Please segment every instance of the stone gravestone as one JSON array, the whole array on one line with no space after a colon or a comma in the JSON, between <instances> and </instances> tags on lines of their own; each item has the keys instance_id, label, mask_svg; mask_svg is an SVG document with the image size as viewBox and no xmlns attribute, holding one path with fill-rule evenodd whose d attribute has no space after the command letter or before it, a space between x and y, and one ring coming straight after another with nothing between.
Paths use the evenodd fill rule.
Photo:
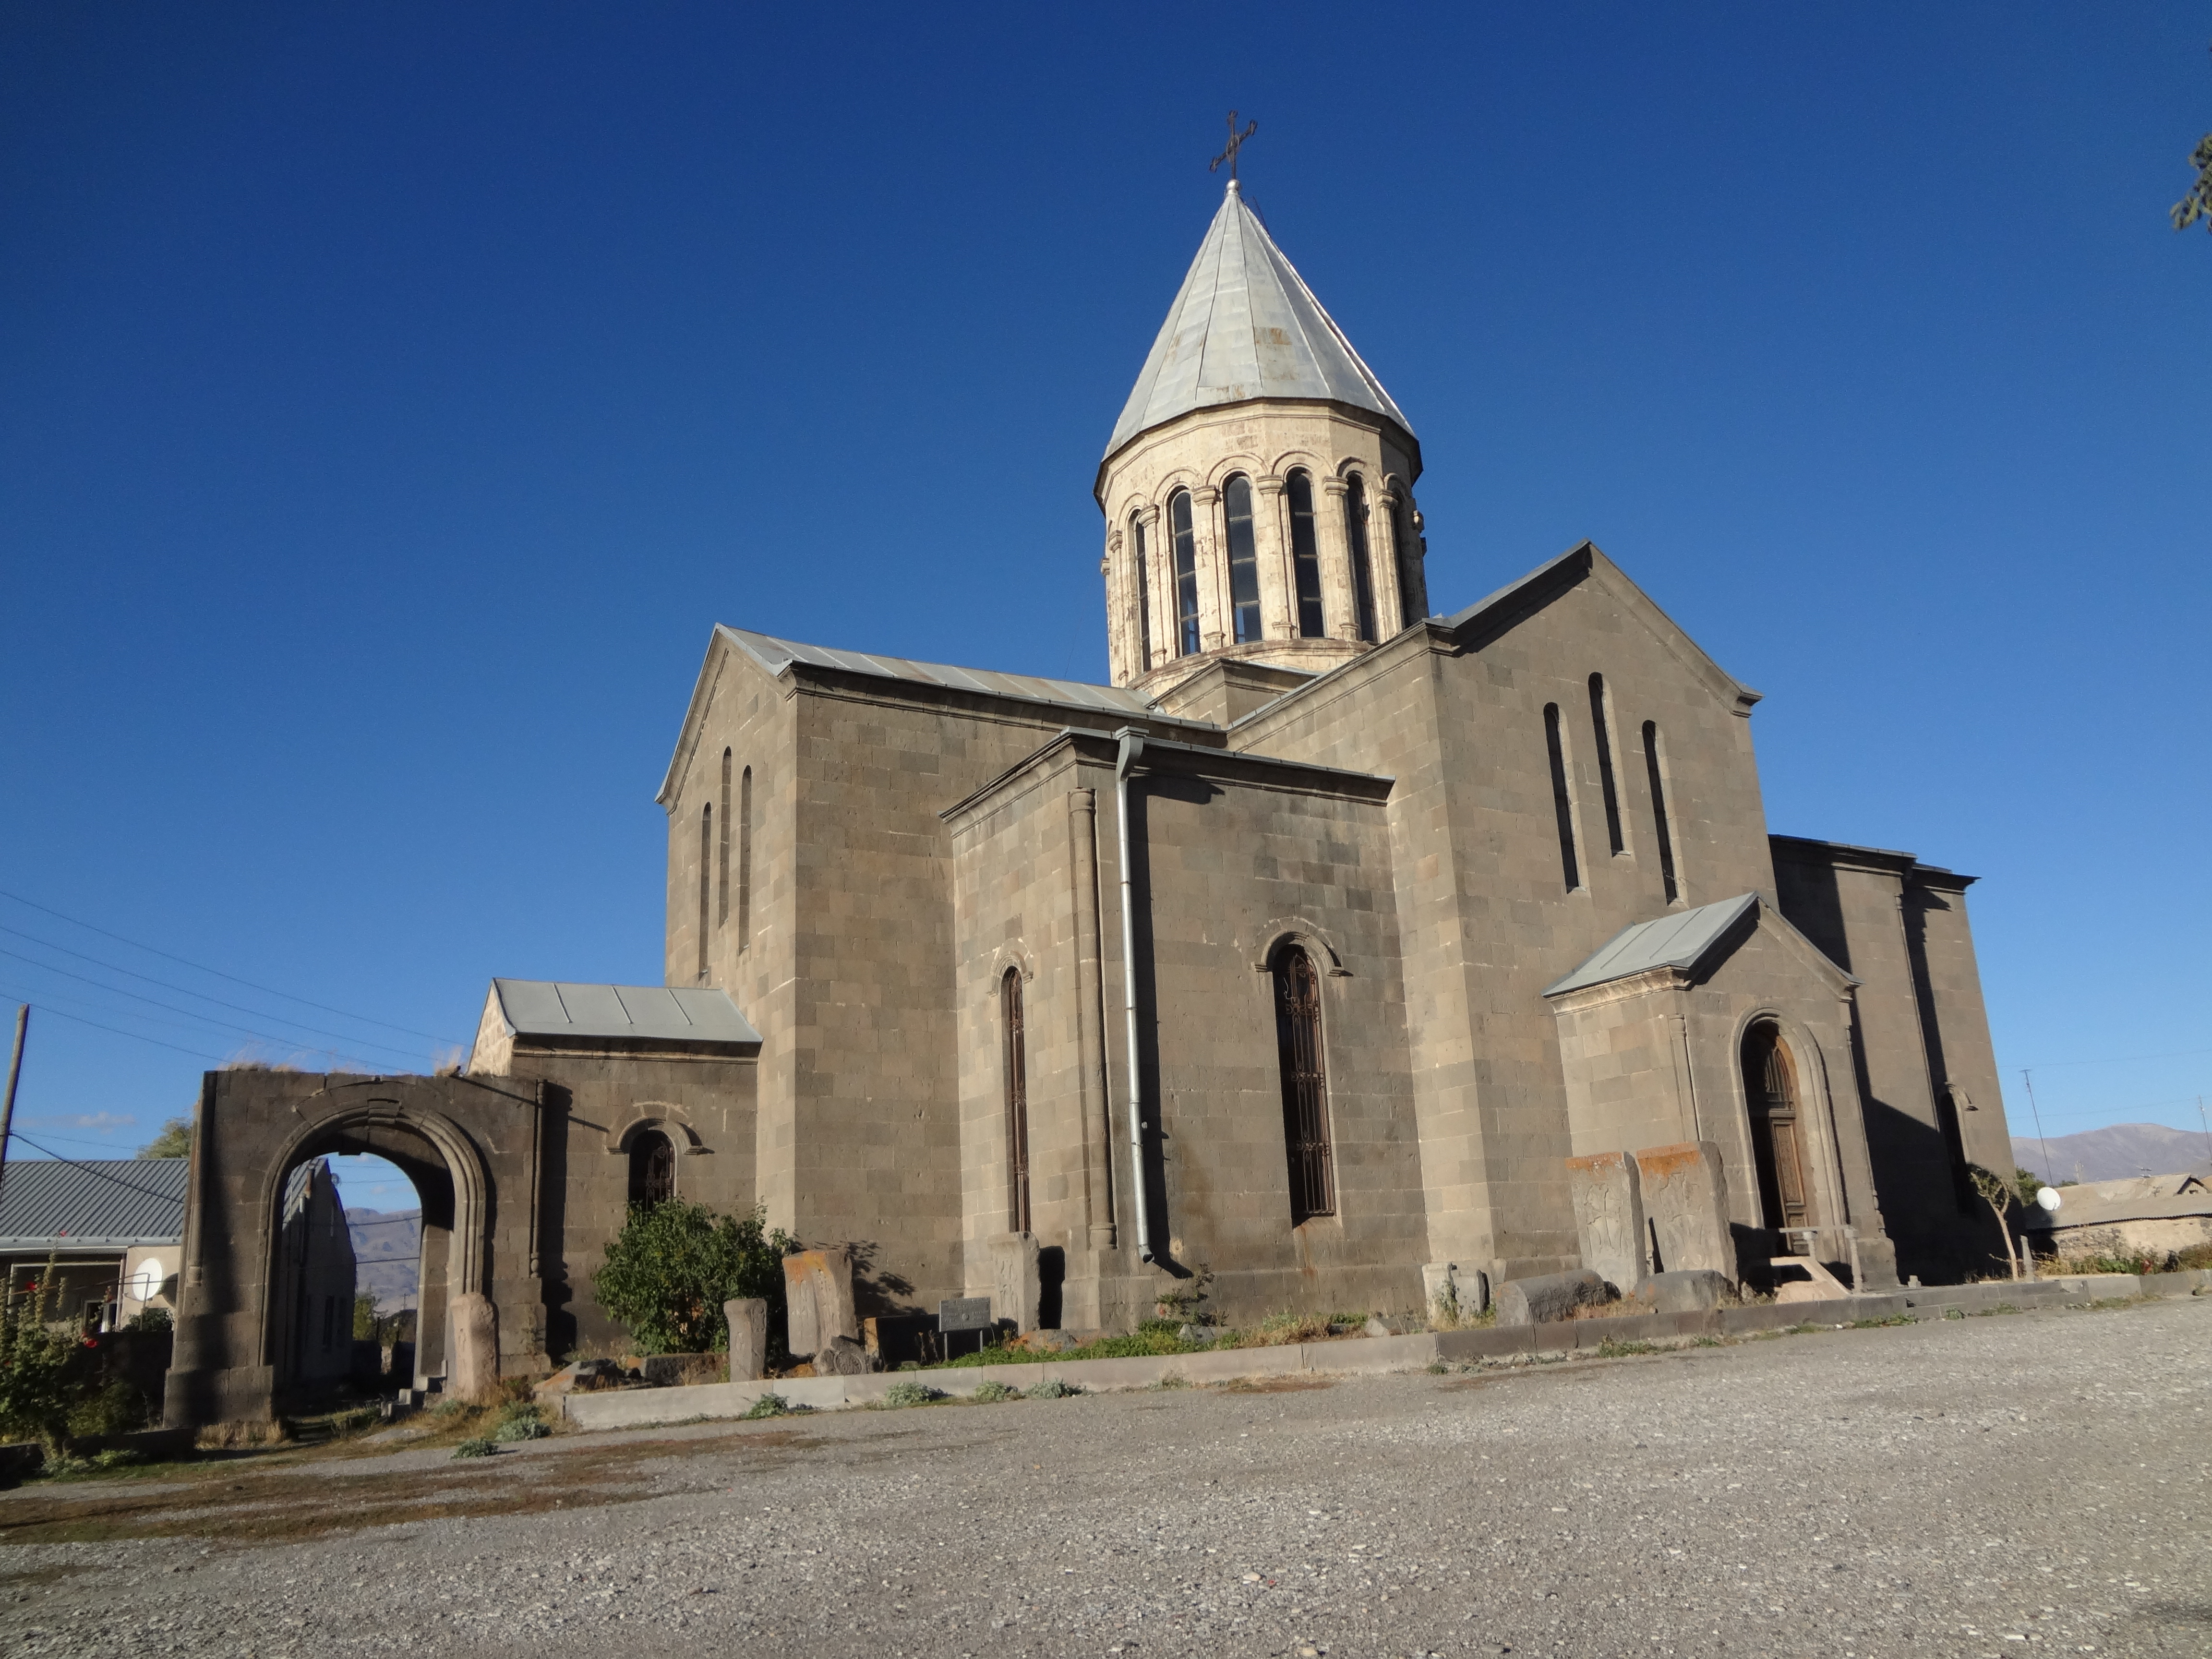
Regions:
<instances>
[{"instance_id":1,"label":"stone gravestone","mask_svg":"<svg viewBox=\"0 0 2212 1659\"><path fill-rule=\"evenodd\" d=\"M1899 1288L1894 1243L1885 1237L1863 1237L1853 1230L1850 1241L1854 1291L1862 1294L1894 1291Z\"/></svg>"},{"instance_id":2,"label":"stone gravestone","mask_svg":"<svg viewBox=\"0 0 2212 1659\"><path fill-rule=\"evenodd\" d=\"M1431 1262L1421 1267L1425 1313L1433 1320L1440 1315L1463 1319L1478 1318L1490 1305L1490 1276L1480 1270L1463 1268L1452 1262Z\"/></svg>"},{"instance_id":3,"label":"stone gravestone","mask_svg":"<svg viewBox=\"0 0 2212 1659\"><path fill-rule=\"evenodd\" d=\"M1528 1326L1556 1322L1573 1318L1577 1308L1606 1302L1606 1286L1596 1273L1587 1268L1577 1272L1534 1277L1509 1281L1500 1286L1497 1297L1497 1324L1503 1327Z\"/></svg>"},{"instance_id":4,"label":"stone gravestone","mask_svg":"<svg viewBox=\"0 0 2212 1659\"><path fill-rule=\"evenodd\" d=\"M1018 1335L1038 1329L1042 1294L1039 1242L1032 1233L1012 1233L995 1236L989 1241L994 1281L993 1302L1001 1318L1012 1318Z\"/></svg>"},{"instance_id":5,"label":"stone gravestone","mask_svg":"<svg viewBox=\"0 0 2212 1659\"><path fill-rule=\"evenodd\" d=\"M828 1348L835 1339L842 1337L858 1342L860 1333L854 1310L849 1252L840 1248L799 1252L783 1258L787 1306L787 1346L794 1358L808 1357Z\"/></svg>"},{"instance_id":6,"label":"stone gravestone","mask_svg":"<svg viewBox=\"0 0 2212 1659\"><path fill-rule=\"evenodd\" d=\"M732 1382L758 1380L765 1376L768 1303L764 1298L738 1298L724 1303L728 1332L729 1377Z\"/></svg>"},{"instance_id":7,"label":"stone gravestone","mask_svg":"<svg viewBox=\"0 0 2212 1659\"><path fill-rule=\"evenodd\" d=\"M450 1309L451 1340L447 1396L474 1404L491 1404L499 1395L496 1311L488 1297L480 1292L466 1292L453 1299Z\"/></svg>"},{"instance_id":8,"label":"stone gravestone","mask_svg":"<svg viewBox=\"0 0 2212 1659\"><path fill-rule=\"evenodd\" d=\"M1728 1219L1726 1181L1718 1146L1709 1140L1649 1148L1635 1153L1644 1208L1659 1259L1652 1266L1668 1272L1705 1269L1720 1273L1733 1288L1741 1278Z\"/></svg>"},{"instance_id":9,"label":"stone gravestone","mask_svg":"<svg viewBox=\"0 0 2212 1659\"><path fill-rule=\"evenodd\" d=\"M1632 1295L1646 1275L1644 1212L1637 1161L1625 1152L1616 1152L1569 1158L1565 1159L1571 1197L1578 1230L1583 1266L1596 1273L1622 1295Z\"/></svg>"}]
</instances>

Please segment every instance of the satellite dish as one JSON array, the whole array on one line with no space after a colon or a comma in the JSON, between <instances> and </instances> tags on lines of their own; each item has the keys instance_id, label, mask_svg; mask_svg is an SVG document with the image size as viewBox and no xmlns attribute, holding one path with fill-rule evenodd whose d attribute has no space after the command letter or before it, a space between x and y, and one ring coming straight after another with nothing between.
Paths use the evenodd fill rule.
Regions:
<instances>
[{"instance_id":1,"label":"satellite dish","mask_svg":"<svg viewBox=\"0 0 2212 1659\"><path fill-rule=\"evenodd\" d=\"M168 1275L165 1266L159 1258L149 1257L143 1260L133 1271L125 1287L133 1299L142 1302L149 1301L159 1293Z\"/></svg>"},{"instance_id":2,"label":"satellite dish","mask_svg":"<svg viewBox=\"0 0 2212 1659\"><path fill-rule=\"evenodd\" d=\"M2055 1213L2062 1207L2063 1199L2057 1187L2045 1186L2039 1190L2036 1195L2036 1201L2045 1212Z\"/></svg>"}]
</instances>

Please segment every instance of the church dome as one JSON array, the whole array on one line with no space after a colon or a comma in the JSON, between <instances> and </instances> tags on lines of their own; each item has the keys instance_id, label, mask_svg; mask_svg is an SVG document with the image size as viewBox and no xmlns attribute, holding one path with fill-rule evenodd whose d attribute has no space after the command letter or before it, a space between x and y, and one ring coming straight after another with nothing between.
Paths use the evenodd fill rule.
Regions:
<instances>
[{"instance_id":1,"label":"church dome","mask_svg":"<svg viewBox=\"0 0 2212 1659\"><path fill-rule=\"evenodd\" d=\"M1276 244L1232 179L1113 430L1106 452L1108 458L1139 434L1201 408L1261 398L1316 399L1339 402L1382 416L1413 437L1404 415Z\"/></svg>"}]
</instances>

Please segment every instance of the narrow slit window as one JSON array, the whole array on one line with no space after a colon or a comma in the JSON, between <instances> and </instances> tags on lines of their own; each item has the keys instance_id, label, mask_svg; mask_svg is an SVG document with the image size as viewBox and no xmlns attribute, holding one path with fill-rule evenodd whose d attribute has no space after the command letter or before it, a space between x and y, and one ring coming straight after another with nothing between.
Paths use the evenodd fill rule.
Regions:
<instances>
[{"instance_id":1,"label":"narrow slit window","mask_svg":"<svg viewBox=\"0 0 2212 1659\"><path fill-rule=\"evenodd\" d=\"M754 819L752 770L748 765L740 774L738 802L738 944L740 951L749 948L752 892L752 851Z\"/></svg>"},{"instance_id":2,"label":"narrow slit window","mask_svg":"<svg viewBox=\"0 0 2212 1659\"><path fill-rule=\"evenodd\" d=\"M708 935L711 889L711 857L714 838L714 811L712 803L702 805L700 829L698 896L697 911L697 977L702 982L707 979L709 967Z\"/></svg>"},{"instance_id":3,"label":"narrow slit window","mask_svg":"<svg viewBox=\"0 0 2212 1659\"><path fill-rule=\"evenodd\" d=\"M716 918L718 925L728 923L730 906L730 858L732 751L726 747L721 760L720 785L720 822L716 849L717 878L717 903Z\"/></svg>"},{"instance_id":4,"label":"narrow slit window","mask_svg":"<svg viewBox=\"0 0 2212 1659\"><path fill-rule=\"evenodd\" d=\"M1572 892L1581 886L1572 800L1570 787L1559 707L1555 703L1546 705L1544 714L1546 738L1565 890Z\"/></svg>"},{"instance_id":5,"label":"narrow slit window","mask_svg":"<svg viewBox=\"0 0 2212 1659\"><path fill-rule=\"evenodd\" d=\"M1413 509L1408 497L1402 493L1392 510L1401 611L1401 627L1409 627L1421 618L1414 598L1417 585L1414 579L1418 563Z\"/></svg>"},{"instance_id":6,"label":"narrow slit window","mask_svg":"<svg viewBox=\"0 0 2212 1659\"><path fill-rule=\"evenodd\" d=\"M1133 563L1134 601L1139 673L1148 671L1152 665L1151 621L1148 563L1146 532L1142 517L1133 513L1129 521L1127 542Z\"/></svg>"},{"instance_id":7,"label":"narrow slit window","mask_svg":"<svg viewBox=\"0 0 2212 1659\"><path fill-rule=\"evenodd\" d=\"M1345 500L1346 532L1358 640L1371 642L1376 640L1376 613L1368 534L1369 511L1362 478L1356 474L1348 478Z\"/></svg>"},{"instance_id":8,"label":"narrow slit window","mask_svg":"<svg viewBox=\"0 0 2212 1659\"><path fill-rule=\"evenodd\" d=\"M1336 1212L1318 977L1309 953L1294 944L1279 952L1273 969L1292 1225Z\"/></svg>"},{"instance_id":9,"label":"narrow slit window","mask_svg":"<svg viewBox=\"0 0 2212 1659\"><path fill-rule=\"evenodd\" d=\"M1588 680L1589 692L1610 854L1620 856L1626 849L1622 817L1615 775L1609 707L1602 674L1593 672Z\"/></svg>"},{"instance_id":10,"label":"narrow slit window","mask_svg":"<svg viewBox=\"0 0 2212 1659\"><path fill-rule=\"evenodd\" d=\"M1679 885L1662 755L1660 734L1655 722L1646 720L1642 728L1648 781L1665 902L1673 903L1679 898Z\"/></svg>"},{"instance_id":11,"label":"narrow slit window","mask_svg":"<svg viewBox=\"0 0 2212 1659\"><path fill-rule=\"evenodd\" d=\"M1286 480L1294 580L1297 602L1297 626L1300 637L1320 638L1326 634L1311 477L1303 469L1291 471Z\"/></svg>"},{"instance_id":12,"label":"narrow slit window","mask_svg":"<svg viewBox=\"0 0 2212 1659\"><path fill-rule=\"evenodd\" d=\"M1001 1012L1008 1162L1010 1231L1024 1234L1032 1231L1023 984L1018 969L1009 968L1001 981Z\"/></svg>"},{"instance_id":13,"label":"narrow slit window","mask_svg":"<svg viewBox=\"0 0 2212 1659\"><path fill-rule=\"evenodd\" d=\"M1200 648L1199 600L1192 497L1188 490L1178 490L1171 499L1170 511L1173 550L1178 655L1196 654Z\"/></svg>"},{"instance_id":14,"label":"narrow slit window","mask_svg":"<svg viewBox=\"0 0 2212 1659\"><path fill-rule=\"evenodd\" d=\"M1226 481L1224 492L1233 619L1233 637L1237 643L1259 641L1262 636L1251 485L1248 477L1237 473Z\"/></svg>"}]
</instances>

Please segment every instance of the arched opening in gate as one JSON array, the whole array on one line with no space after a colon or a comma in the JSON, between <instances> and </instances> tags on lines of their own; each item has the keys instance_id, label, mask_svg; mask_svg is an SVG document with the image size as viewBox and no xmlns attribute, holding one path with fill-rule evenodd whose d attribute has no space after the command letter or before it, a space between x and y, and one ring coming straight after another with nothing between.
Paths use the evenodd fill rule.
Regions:
<instances>
[{"instance_id":1,"label":"arched opening in gate","mask_svg":"<svg viewBox=\"0 0 2212 1659\"><path fill-rule=\"evenodd\" d=\"M372 1102L358 1111L319 1127L288 1152L270 1202L264 1351L277 1401L302 1406L350 1386L361 1391L439 1390L449 1370L450 1311L455 1297L477 1287L483 1253L483 1181L453 1128L402 1111L397 1102ZM371 1366L367 1348L355 1366L355 1301L366 1283L387 1317Z\"/></svg>"}]
</instances>

